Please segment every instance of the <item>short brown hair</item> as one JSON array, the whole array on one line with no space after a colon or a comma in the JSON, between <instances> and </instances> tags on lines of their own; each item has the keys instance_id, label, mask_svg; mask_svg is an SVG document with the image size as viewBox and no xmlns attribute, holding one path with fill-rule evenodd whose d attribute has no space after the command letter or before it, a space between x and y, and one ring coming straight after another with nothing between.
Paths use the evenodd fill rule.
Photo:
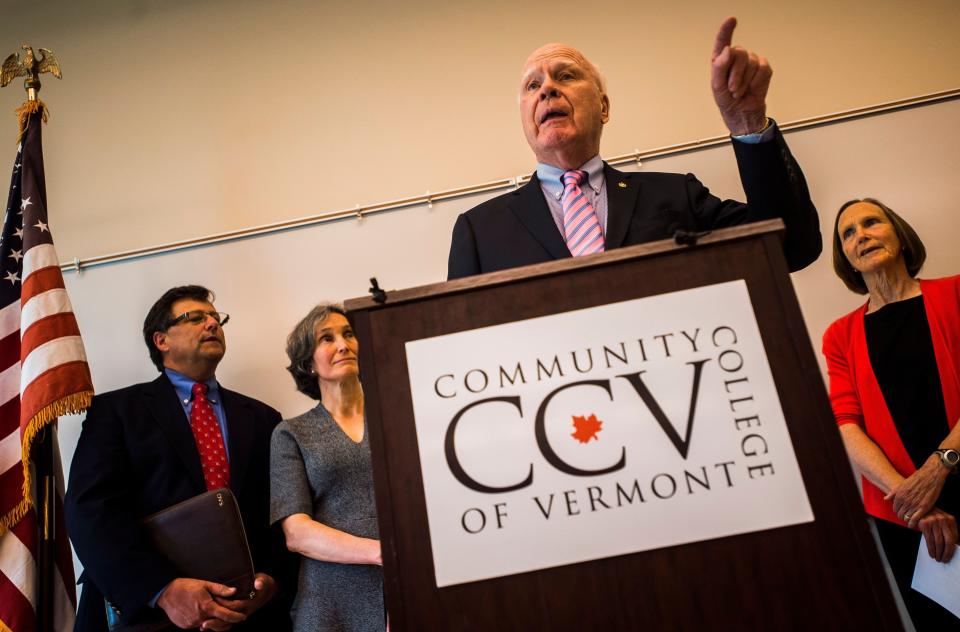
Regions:
<instances>
[{"instance_id":1,"label":"short brown hair","mask_svg":"<svg viewBox=\"0 0 960 632\"><path fill-rule=\"evenodd\" d=\"M156 346L153 340L154 332L164 332L169 328L168 323L173 316L172 311L173 305L180 300L188 299L201 302L213 303L215 296L211 290L199 285L187 285L172 288L163 294L151 307L145 318L142 331L145 343L148 349L151 360L160 372L164 372L164 365L162 353Z\"/></svg>"},{"instance_id":2,"label":"short brown hair","mask_svg":"<svg viewBox=\"0 0 960 632\"><path fill-rule=\"evenodd\" d=\"M837 275L849 289L858 294L867 294L868 290L863 280L861 273L857 271L847 259L843 251L841 237L838 231L839 219L843 212L850 206L857 203L869 203L881 209L892 225L902 248L902 254L907 271L911 277L915 277L925 263L926 251L922 241L913 228L902 218L885 204L874 198L866 197L861 199L853 199L843 204L837 213L834 224L833 237L833 266Z\"/></svg>"},{"instance_id":3,"label":"short brown hair","mask_svg":"<svg viewBox=\"0 0 960 632\"><path fill-rule=\"evenodd\" d=\"M346 317L345 311L338 305L327 303L321 303L314 307L294 328L287 338L286 352L290 363L287 368L294 380L298 391L316 400L321 400L321 394L317 376L313 366L313 355L316 348L316 336L317 328L332 314L336 313Z\"/></svg>"}]
</instances>

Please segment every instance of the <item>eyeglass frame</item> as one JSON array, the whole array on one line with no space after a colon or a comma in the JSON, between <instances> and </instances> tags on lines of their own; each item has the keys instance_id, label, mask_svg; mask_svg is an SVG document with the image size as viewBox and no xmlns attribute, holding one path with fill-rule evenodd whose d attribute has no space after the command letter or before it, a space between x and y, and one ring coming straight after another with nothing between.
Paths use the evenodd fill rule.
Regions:
<instances>
[{"instance_id":1,"label":"eyeglass frame","mask_svg":"<svg viewBox=\"0 0 960 632\"><path fill-rule=\"evenodd\" d=\"M190 322L191 314L195 314L199 313L203 315L203 319L195 321L191 324L200 324L205 322L206 318L211 317L216 321L221 328L225 326L230 319L230 315L226 313L217 311L198 310L190 310L179 315L171 318L165 321L162 331L166 331L172 327L182 322Z\"/></svg>"}]
</instances>

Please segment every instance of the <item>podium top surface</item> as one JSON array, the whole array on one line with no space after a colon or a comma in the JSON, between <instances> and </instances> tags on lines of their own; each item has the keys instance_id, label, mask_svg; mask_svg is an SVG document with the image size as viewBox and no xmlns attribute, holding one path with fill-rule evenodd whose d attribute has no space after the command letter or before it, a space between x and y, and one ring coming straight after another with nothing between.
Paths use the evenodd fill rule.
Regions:
<instances>
[{"instance_id":1,"label":"podium top surface","mask_svg":"<svg viewBox=\"0 0 960 632\"><path fill-rule=\"evenodd\" d=\"M375 310L425 298L450 294L483 287L489 287L519 280L551 275L567 271L584 269L626 260L703 247L718 243L771 234L782 234L785 229L782 219L771 219L712 231L700 237L695 245L682 245L671 239L667 239L620 248L597 254L576 258L569 258L431 284L406 289L386 291L386 302L378 303L370 295L349 299L344 302L345 311L351 312Z\"/></svg>"}]
</instances>

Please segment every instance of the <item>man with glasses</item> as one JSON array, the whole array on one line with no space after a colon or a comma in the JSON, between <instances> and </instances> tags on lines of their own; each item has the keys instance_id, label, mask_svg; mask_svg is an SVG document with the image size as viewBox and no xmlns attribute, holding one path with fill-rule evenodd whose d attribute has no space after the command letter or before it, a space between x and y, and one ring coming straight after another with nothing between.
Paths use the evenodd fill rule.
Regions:
<instances>
[{"instance_id":1,"label":"man with glasses","mask_svg":"<svg viewBox=\"0 0 960 632\"><path fill-rule=\"evenodd\" d=\"M223 327L230 318L214 308L212 291L193 285L171 288L149 310L142 331L151 359L161 374L156 380L96 396L87 414L71 468L65 504L68 529L84 569L80 581L83 587L75 631L106 630L108 611L126 625L154 617L161 608L173 623L182 628L276 630L289 629L289 619L274 579L289 559L282 544L269 530L269 438L281 415L266 404L223 388L214 375L226 349ZM142 518L211 489L229 487L237 498L257 575L255 597L246 600L221 584L181 576L148 542L138 524ZM213 542L217 533L203 534Z\"/></svg>"}]
</instances>

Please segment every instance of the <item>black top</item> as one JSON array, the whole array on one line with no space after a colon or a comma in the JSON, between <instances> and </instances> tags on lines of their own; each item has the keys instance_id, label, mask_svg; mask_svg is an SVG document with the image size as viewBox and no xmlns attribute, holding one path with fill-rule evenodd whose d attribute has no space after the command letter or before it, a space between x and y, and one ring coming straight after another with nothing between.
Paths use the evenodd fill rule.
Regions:
<instances>
[{"instance_id":1,"label":"black top","mask_svg":"<svg viewBox=\"0 0 960 632\"><path fill-rule=\"evenodd\" d=\"M879 386L900 438L915 466L921 466L949 433L949 429L938 368L922 295L886 305L878 311L865 316L865 332L870 361ZM936 505L955 516L960 508L960 496L955 476L950 476Z\"/></svg>"}]
</instances>

